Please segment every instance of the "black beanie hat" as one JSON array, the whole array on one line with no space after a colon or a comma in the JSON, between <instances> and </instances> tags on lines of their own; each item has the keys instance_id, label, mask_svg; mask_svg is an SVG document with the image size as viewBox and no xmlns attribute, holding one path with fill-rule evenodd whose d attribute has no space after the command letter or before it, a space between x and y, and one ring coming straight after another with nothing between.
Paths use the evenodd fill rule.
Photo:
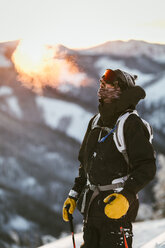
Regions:
<instances>
[{"instance_id":1,"label":"black beanie hat","mask_svg":"<svg viewBox=\"0 0 165 248\"><path fill-rule=\"evenodd\" d=\"M124 90L128 88L136 86L135 85L135 81L137 78L137 76L136 75L132 75L126 72L119 69L114 70L108 69L107 68L103 76L102 77L107 84L112 84L113 86L113 82L118 81L119 83L119 88L120 86L121 90Z\"/></svg>"}]
</instances>

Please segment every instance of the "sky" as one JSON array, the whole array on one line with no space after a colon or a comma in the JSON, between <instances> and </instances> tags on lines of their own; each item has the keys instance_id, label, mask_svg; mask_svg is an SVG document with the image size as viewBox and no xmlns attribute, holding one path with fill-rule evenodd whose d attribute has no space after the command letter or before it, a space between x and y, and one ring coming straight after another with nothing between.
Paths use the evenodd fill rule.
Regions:
<instances>
[{"instance_id":1,"label":"sky","mask_svg":"<svg viewBox=\"0 0 165 248\"><path fill-rule=\"evenodd\" d=\"M71 48L80 48L93 46L112 40L128 40L132 39L143 40L153 43L161 43L165 44L165 17L164 13L165 7L165 0L0 0L0 42L11 40L24 39L38 40L42 43L51 44L62 44Z\"/></svg>"}]
</instances>

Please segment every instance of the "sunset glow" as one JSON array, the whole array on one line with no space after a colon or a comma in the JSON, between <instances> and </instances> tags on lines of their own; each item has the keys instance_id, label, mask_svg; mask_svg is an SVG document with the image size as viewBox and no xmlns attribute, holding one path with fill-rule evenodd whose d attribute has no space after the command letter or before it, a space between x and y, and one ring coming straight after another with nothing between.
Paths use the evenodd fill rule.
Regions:
<instances>
[{"instance_id":1,"label":"sunset glow","mask_svg":"<svg viewBox=\"0 0 165 248\"><path fill-rule=\"evenodd\" d=\"M33 40L21 40L13 56L13 59L16 66L20 66L24 71L26 73L36 73L40 71L43 68L45 59L48 59L48 52L44 44L38 43Z\"/></svg>"},{"instance_id":2,"label":"sunset glow","mask_svg":"<svg viewBox=\"0 0 165 248\"><path fill-rule=\"evenodd\" d=\"M18 74L18 78L27 88L34 89L37 93L41 93L43 88L46 86L57 87L70 81L73 85L78 86L84 84L84 73L80 72L78 66L71 60L66 56L65 52L58 52L58 46L56 47L47 46L41 43L41 41L27 40L21 40L19 44L13 54L12 59L16 70Z\"/></svg>"},{"instance_id":3,"label":"sunset glow","mask_svg":"<svg viewBox=\"0 0 165 248\"><path fill-rule=\"evenodd\" d=\"M165 5L165 1L161 0L114 0L89 0L80 1L74 0L66 1L68 0L20 0L0 0L0 14L1 18L0 27L0 41L14 40L19 39L28 39L39 40L46 44L61 44L73 48L87 47L102 43L111 40L127 40L131 39L144 40L150 42L165 43L164 32L165 34L165 18L164 13Z\"/></svg>"}]
</instances>

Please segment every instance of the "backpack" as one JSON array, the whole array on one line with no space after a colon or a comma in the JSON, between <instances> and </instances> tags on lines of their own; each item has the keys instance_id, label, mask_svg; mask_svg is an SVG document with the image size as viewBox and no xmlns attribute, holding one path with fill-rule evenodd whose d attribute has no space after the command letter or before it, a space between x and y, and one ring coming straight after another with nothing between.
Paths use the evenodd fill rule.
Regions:
<instances>
[{"instance_id":1,"label":"backpack","mask_svg":"<svg viewBox=\"0 0 165 248\"><path fill-rule=\"evenodd\" d=\"M98 127L102 129L102 130L106 130L108 133L107 135L100 140L98 141L100 142L104 142L105 139L112 133L113 133L113 139L117 148L119 152L123 154L125 160L129 165L129 161L128 156L126 150L126 146L124 138L124 124L127 119L131 114L135 114L138 116L139 116L137 111L135 110L131 110L131 113L130 111L125 113L119 117L114 128L112 129L111 129L107 127L100 127L98 124L99 119L100 117L100 113L95 116L92 123L91 129L98 128ZM152 128L148 122L141 118L140 118L146 127L149 133L149 142L152 143L153 135L153 133Z\"/></svg>"}]
</instances>

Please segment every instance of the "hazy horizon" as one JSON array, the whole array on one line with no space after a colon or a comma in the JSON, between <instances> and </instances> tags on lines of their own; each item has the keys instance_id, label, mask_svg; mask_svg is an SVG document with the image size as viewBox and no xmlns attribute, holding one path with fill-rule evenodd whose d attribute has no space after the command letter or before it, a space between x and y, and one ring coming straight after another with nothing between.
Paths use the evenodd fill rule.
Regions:
<instances>
[{"instance_id":1,"label":"hazy horizon","mask_svg":"<svg viewBox=\"0 0 165 248\"><path fill-rule=\"evenodd\" d=\"M159 43L164 44L165 40L164 36L165 30L165 15L164 17L165 2L161 0L145 0L147 1L139 0L115 0L95 0L85 1L69 0L71 1L63 0L60 1L56 0L12 0L0 0L0 42L23 39L33 39L39 43L46 44L62 44L65 46L72 48L83 48L95 46L110 40L128 40L132 39L137 40L143 40L152 43Z\"/></svg>"}]
</instances>

